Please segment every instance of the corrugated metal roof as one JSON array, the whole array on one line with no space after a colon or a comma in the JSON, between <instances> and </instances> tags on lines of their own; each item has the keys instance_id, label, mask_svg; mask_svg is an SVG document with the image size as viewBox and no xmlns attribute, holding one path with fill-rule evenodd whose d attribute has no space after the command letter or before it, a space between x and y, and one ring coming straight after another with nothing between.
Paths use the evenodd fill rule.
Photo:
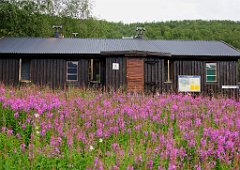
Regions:
<instances>
[{"instance_id":1,"label":"corrugated metal roof","mask_svg":"<svg viewBox=\"0 0 240 170\"><path fill-rule=\"evenodd\" d=\"M23 54L100 54L101 52L124 51L144 51L160 53L169 53L173 55L186 56L233 56L240 57L240 52L228 45L223 42L217 41L195 41L173 40L150 40L128 39L89 39L67 38L59 39L61 38L2 38L0 41L0 53Z\"/></svg>"}]
</instances>

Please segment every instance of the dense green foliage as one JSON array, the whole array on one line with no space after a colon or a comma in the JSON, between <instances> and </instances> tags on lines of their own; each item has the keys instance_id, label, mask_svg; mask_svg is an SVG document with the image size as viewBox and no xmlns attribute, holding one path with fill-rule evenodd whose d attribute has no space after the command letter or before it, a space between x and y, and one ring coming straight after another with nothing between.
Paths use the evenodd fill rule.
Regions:
<instances>
[{"instance_id":1,"label":"dense green foliage","mask_svg":"<svg viewBox=\"0 0 240 170\"><path fill-rule=\"evenodd\" d=\"M190 21L174 21L164 22L142 23L123 24L122 22L117 23L109 22L88 17L88 19L76 19L72 18L67 15L50 15L50 13L46 14L37 10L29 4L19 8L19 4L1 3L0 6L0 37L4 36L21 37L25 36L34 37L52 37L53 35L52 25L63 25L63 29L62 32L65 37L72 37L72 32L77 32L79 33L78 37L85 38L115 38L130 37L135 35L135 30L136 26L143 26L146 28L145 37L147 39L172 39L195 40L222 40L230 44L239 49L240 49L240 22L226 21L204 21L200 20Z\"/></svg>"}]
</instances>

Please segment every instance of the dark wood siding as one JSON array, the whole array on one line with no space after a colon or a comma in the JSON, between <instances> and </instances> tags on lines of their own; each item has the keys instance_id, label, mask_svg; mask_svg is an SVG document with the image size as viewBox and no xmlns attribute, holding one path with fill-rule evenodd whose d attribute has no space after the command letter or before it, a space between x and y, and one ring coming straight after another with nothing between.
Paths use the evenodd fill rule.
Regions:
<instances>
[{"instance_id":1,"label":"dark wood siding","mask_svg":"<svg viewBox=\"0 0 240 170\"><path fill-rule=\"evenodd\" d=\"M145 92L153 92L157 91L161 93L164 92L178 92L178 75L196 75L201 76L201 90L202 94L207 95L210 93L230 96L234 96L238 95L238 89L230 89L226 90L222 89L222 85L237 85L238 81L238 68L237 61L212 61L190 60L174 60L173 63L174 70L173 68L174 75L172 83L168 83L164 82L164 59L156 58L145 58L144 71ZM217 62L217 82L211 83L206 82L206 75L205 64L208 62Z\"/></svg>"},{"instance_id":2,"label":"dark wood siding","mask_svg":"<svg viewBox=\"0 0 240 170\"><path fill-rule=\"evenodd\" d=\"M88 85L88 60L86 59L80 59L78 60L79 62L79 73L78 78L79 82L78 86L83 87L87 87Z\"/></svg>"},{"instance_id":3,"label":"dark wood siding","mask_svg":"<svg viewBox=\"0 0 240 170\"><path fill-rule=\"evenodd\" d=\"M107 87L107 90L116 90L120 88L126 89L128 84L126 79L127 73L128 58L130 58L144 61L144 90L141 91L151 91L152 85L154 85L154 91L165 92L178 92L178 75L197 75L201 76L201 88L202 94L207 94L211 92L215 94L222 94L230 96L234 96L238 95L238 90L230 89L226 90L222 89L222 85L237 85L238 81L238 67L237 60L202 60L178 59L173 61L173 68L174 75L172 83L166 83L164 79L164 57L153 57L149 56L145 57L141 56L128 56L120 55L118 56L106 56L106 61L104 56L101 56L102 70L101 75L102 78L101 83ZM28 56L27 59L31 60L30 74L32 83L41 86L49 86L53 88L63 88L70 83L66 83L66 61L78 61L78 82L71 84L78 87L84 87L88 86L88 61L91 57L78 56L72 57L61 56L61 58L53 57L35 59L40 56ZM10 85L19 84L19 56L0 57L0 82ZM217 82L211 83L206 83L206 73L205 66L206 62L217 62ZM119 70L112 70L112 63L119 63ZM135 69L134 74L139 74L141 77L141 72ZM136 61L131 64L133 68ZM93 56L96 58L100 58L100 56ZM135 84L138 82L134 79ZM136 64L135 67L139 67Z\"/></svg>"},{"instance_id":4,"label":"dark wood siding","mask_svg":"<svg viewBox=\"0 0 240 170\"><path fill-rule=\"evenodd\" d=\"M237 62L235 61L198 61L180 60L176 60L174 63L175 69L174 88L176 92L178 84L177 79L179 74L180 75L197 75L201 76L201 91L205 94L210 93L219 94L223 94L221 93L225 90L222 90L222 85L237 85L237 71L236 73L237 67ZM217 82L211 83L206 82L206 71L205 64L208 62L216 62L217 64ZM232 92L230 93L235 93L238 91L234 90L227 90Z\"/></svg>"},{"instance_id":5,"label":"dark wood siding","mask_svg":"<svg viewBox=\"0 0 240 170\"><path fill-rule=\"evenodd\" d=\"M32 59L31 62L31 82L36 85L41 86L48 86L52 88L63 88L66 84L66 64L65 60L61 59Z\"/></svg>"},{"instance_id":6,"label":"dark wood siding","mask_svg":"<svg viewBox=\"0 0 240 170\"><path fill-rule=\"evenodd\" d=\"M124 89L126 88L126 61L125 57L121 56L116 56L112 57L107 57L106 60L106 70L105 74L106 78L106 87L108 91L111 90ZM119 70L113 70L112 67L113 63L119 63Z\"/></svg>"},{"instance_id":7,"label":"dark wood siding","mask_svg":"<svg viewBox=\"0 0 240 170\"><path fill-rule=\"evenodd\" d=\"M162 60L164 59L156 58L145 58L144 65L144 88L146 93L150 92L150 93L158 91L161 91L162 93L162 88L164 79L163 75L164 76L162 69L163 69L162 65L163 61Z\"/></svg>"},{"instance_id":8,"label":"dark wood siding","mask_svg":"<svg viewBox=\"0 0 240 170\"><path fill-rule=\"evenodd\" d=\"M31 77L32 83L41 86L48 86L52 88L63 88L67 85L72 86L83 87L87 86L88 80L88 63L87 59L80 59L76 60L76 59L72 60L70 59L69 61L78 61L78 81L76 82L67 82L66 79L66 61L68 61L69 60L63 59L33 59L31 62Z\"/></svg>"},{"instance_id":9,"label":"dark wood siding","mask_svg":"<svg viewBox=\"0 0 240 170\"><path fill-rule=\"evenodd\" d=\"M9 85L14 85L18 84L19 80L19 59L15 58L0 58L0 82L4 82L2 83Z\"/></svg>"}]
</instances>

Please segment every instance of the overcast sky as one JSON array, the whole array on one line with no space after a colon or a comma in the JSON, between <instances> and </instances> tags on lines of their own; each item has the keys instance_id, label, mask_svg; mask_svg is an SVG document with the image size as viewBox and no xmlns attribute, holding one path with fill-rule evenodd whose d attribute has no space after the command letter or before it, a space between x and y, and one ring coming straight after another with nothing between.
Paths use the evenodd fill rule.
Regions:
<instances>
[{"instance_id":1,"label":"overcast sky","mask_svg":"<svg viewBox=\"0 0 240 170\"><path fill-rule=\"evenodd\" d=\"M140 22L164 21L177 20L192 19L215 20L229 20L240 21L240 0L93 0L93 15L99 19L104 19L108 21L112 21L117 22L121 21L125 23Z\"/></svg>"}]
</instances>

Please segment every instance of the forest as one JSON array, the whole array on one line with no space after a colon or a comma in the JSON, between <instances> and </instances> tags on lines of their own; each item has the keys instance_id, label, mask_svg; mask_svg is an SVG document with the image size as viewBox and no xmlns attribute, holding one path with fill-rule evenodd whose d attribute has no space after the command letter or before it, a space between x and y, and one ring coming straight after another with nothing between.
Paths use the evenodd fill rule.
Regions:
<instances>
[{"instance_id":1,"label":"forest","mask_svg":"<svg viewBox=\"0 0 240 170\"><path fill-rule=\"evenodd\" d=\"M63 8L56 5L58 0L48 0L44 3L40 3L43 1L30 0L26 1L6 0L2 0L0 3L0 37L52 37L54 31L52 28L53 25L63 25L61 32L65 37L73 37L72 33L78 33L78 38L118 38L135 36L135 30L137 26L143 27L146 29L144 39L165 39L169 40L173 39L182 40L219 40L228 43L236 48L240 49L240 21L237 22L233 21L220 21L214 20L210 21L196 20L173 21L163 22L137 23L125 24L121 22L109 22L104 20L100 20L91 15L92 8L90 0L68 0L68 3Z\"/></svg>"}]
</instances>

